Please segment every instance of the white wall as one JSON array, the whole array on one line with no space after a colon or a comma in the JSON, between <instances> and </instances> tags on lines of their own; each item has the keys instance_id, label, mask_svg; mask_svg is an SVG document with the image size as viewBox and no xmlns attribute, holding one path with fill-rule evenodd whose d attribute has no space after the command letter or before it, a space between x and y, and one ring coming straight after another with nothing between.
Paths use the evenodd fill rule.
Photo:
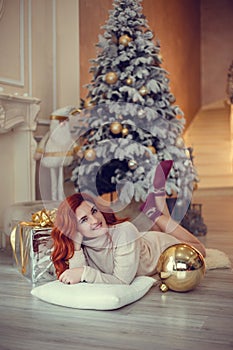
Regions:
<instances>
[{"instance_id":1,"label":"white wall","mask_svg":"<svg viewBox=\"0 0 233 350\"><path fill-rule=\"evenodd\" d=\"M21 95L26 94L41 99L41 109L38 116L39 119L47 119L53 110L68 105L79 105L79 0L71 0L67 1L61 0L2 0L0 11L0 48L1 52L0 59L0 88L4 89L4 93L9 93Z\"/></svg>"},{"instance_id":2,"label":"white wall","mask_svg":"<svg viewBox=\"0 0 233 350\"><path fill-rule=\"evenodd\" d=\"M202 85L202 106L208 106L220 101L220 105L221 107L221 102L227 98L226 87L227 89L227 76L229 68L233 58L233 0L202 0L201 3L201 55L202 69L201 73Z\"/></svg>"}]
</instances>

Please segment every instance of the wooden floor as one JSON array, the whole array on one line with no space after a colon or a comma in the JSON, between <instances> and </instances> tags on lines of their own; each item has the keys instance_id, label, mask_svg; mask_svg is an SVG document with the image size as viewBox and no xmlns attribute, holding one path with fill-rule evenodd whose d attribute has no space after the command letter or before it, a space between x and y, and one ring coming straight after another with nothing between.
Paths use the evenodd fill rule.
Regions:
<instances>
[{"instance_id":1,"label":"wooden floor","mask_svg":"<svg viewBox=\"0 0 233 350\"><path fill-rule=\"evenodd\" d=\"M185 293L178 293L172 292L163 293L155 286L142 299L130 305L114 311L98 311L71 309L48 304L37 299L30 294L31 286L12 266L11 253L1 250L0 257L0 350L36 349L51 350L79 349L86 350L94 349L161 350L165 349L214 350L233 349L233 271L229 269L221 269L208 271L200 286L193 291ZM227 253L233 262L233 196L226 192L208 192L195 195L195 201L203 204L203 215L209 231L206 236L201 238L208 248L217 248Z\"/></svg>"}]
</instances>

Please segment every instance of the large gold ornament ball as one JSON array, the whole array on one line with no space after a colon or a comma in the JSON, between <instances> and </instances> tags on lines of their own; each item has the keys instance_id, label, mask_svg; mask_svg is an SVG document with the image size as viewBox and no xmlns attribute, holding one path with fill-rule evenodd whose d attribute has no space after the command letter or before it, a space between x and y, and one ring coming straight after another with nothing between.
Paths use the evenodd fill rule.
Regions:
<instances>
[{"instance_id":1,"label":"large gold ornament ball","mask_svg":"<svg viewBox=\"0 0 233 350\"><path fill-rule=\"evenodd\" d=\"M146 96L149 92L147 88L145 87L147 86L142 86L139 91L139 92L141 96Z\"/></svg>"},{"instance_id":2,"label":"large gold ornament ball","mask_svg":"<svg viewBox=\"0 0 233 350\"><path fill-rule=\"evenodd\" d=\"M112 123L111 123L110 127L110 131L114 134L116 135L117 134L121 133L123 128L122 124L118 122L114 122Z\"/></svg>"},{"instance_id":3,"label":"large gold ornament ball","mask_svg":"<svg viewBox=\"0 0 233 350\"><path fill-rule=\"evenodd\" d=\"M88 161L92 161L96 159L96 151L94 149L90 148L90 149L85 150L84 154L84 158Z\"/></svg>"},{"instance_id":4,"label":"large gold ornament ball","mask_svg":"<svg viewBox=\"0 0 233 350\"><path fill-rule=\"evenodd\" d=\"M117 74L114 72L110 72L106 74L105 78L107 83L111 85L111 84L115 84L117 82L118 78Z\"/></svg>"},{"instance_id":5,"label":"large gold ornament ball","mask_svg":"<svg viewBox=\"0 0 233 350\"><path fill-rule=\"evenodd\" d=\"M161 291L165 292L169 289L176 292L186 292L191 290L197 287L203 278L205 274L205 261L202 255L198 250L191 246L187 244L182 243L178 243L167 248L161 255L158 262L157 266L157 270L162 283L160 287Z\"/></svg>"},{"instance_id":6,"label":"large gold ornament ball","mask_svg":"<svg viewBox=\"0 0 233 350\"><path fill-rule=\"evenodd\" d=\"M124 35L122 35L119 39L119 44L120 44L126 47L132 40L132 38L126 34Z\"/></svg>"}]
</instances>

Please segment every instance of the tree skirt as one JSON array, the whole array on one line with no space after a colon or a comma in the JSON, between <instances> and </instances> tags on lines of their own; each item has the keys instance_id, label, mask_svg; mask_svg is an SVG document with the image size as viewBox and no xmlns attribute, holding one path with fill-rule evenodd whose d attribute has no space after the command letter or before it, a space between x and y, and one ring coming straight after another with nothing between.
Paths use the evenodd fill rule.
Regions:
<instances>
[{"instance_id":1,"label":"tree skirt","mask_svg":"<svg viewBox=\"0 0 233 350\"><path fill-rule=\"evenodd\" d=\"M231 261L227 255L223 252L217 249L207 248L206 251L206 255L205 259L206 263L206 270L208 270L220 268L231 268L232 264Z\"/></svg>"}]
</instances>

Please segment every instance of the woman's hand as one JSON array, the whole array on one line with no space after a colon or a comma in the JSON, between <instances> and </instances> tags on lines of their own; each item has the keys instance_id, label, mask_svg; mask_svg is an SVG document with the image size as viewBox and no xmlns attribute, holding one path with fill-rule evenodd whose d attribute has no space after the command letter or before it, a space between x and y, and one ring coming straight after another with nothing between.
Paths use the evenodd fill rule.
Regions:
<instances>
[{"instance_id":1,"label":"woman's hand","mask_svg":"<svg viewBox=\"0 0 233 350\"><path fill-rule=\"evenodd\" d=\"M78 267L76 268L68 269L63 272L59 277L59 281L66 284L73 284L78 283L81 281L81 277L84 269L83 267Z\"/></svg>"}]
</instances>

